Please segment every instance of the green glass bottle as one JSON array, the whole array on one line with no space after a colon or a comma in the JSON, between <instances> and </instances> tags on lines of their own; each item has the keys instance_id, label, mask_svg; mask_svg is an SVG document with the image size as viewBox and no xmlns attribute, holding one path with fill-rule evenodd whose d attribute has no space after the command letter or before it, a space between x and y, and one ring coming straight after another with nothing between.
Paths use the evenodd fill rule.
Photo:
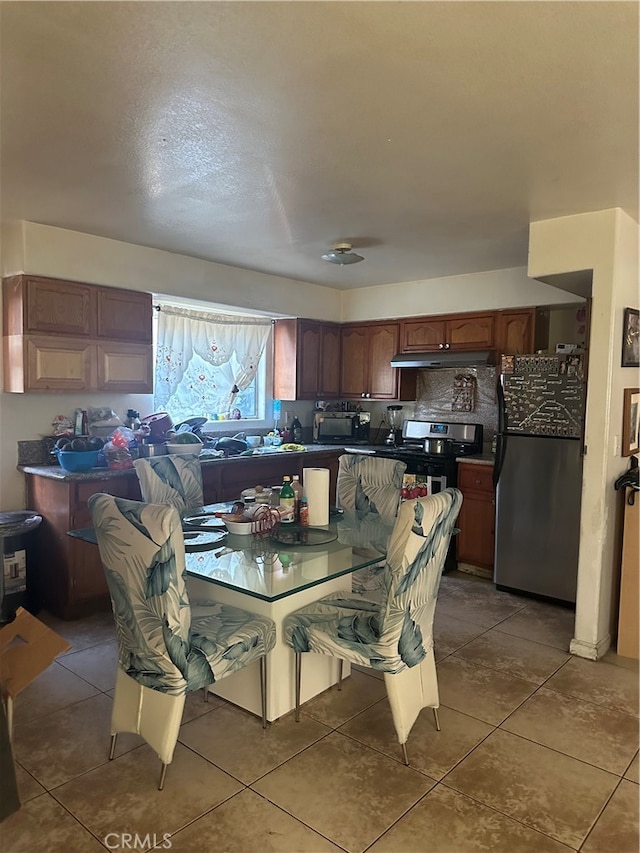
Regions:
<instances>
[{"instance_id":1,"label":"green glass bottle","mask_svg":"<svg viewBox=\"0 0 640 853\"><path fill-rule=\"evenodd\" d=\"M283 478L283 484L280 491L280 507L283 508L290 509L291 512L281 519L281 523L293 523L295 520L295 493L291 484L291 479L288 475Z\"/></svg>"}]
</instances>

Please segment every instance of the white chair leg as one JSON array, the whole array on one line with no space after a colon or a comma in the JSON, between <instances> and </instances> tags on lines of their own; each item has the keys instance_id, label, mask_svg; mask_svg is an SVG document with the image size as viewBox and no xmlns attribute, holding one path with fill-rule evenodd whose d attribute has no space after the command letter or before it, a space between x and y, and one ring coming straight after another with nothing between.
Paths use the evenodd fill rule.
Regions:
<instances>
[{"instance_id":1,"label":"white chair leg","mask_svg":"<svg viewBox=\"0 0 640 853\"><path fill-rule=\"evenodd\" d=\"M109 756L109 760L113 760L115 753L117 737L117 733L111 735L110 747Z\"/></svg>"},{"instance_id":2,"label":"white chair leg","mask_svg":"<svg viewBox=\"0 0 640 853\"><path fill-rule=\"evenodd\" d=\"M295 655L295 721L299 723L300 715L300 704L301 682L301 653L296 652Z\"/></svg>"},{"instance_id":3,"label":"white chair leg","mask_svg":"<svg viewBox=\"0 0 640 853\"><path fill-rule=\"evenodd\" d=\"M338 671L338 681L337 688L340 692L342 690L343 670L343 660L339 658L338 663L339 670Z\"/></svg>"},{"instance_id":4,"label":"white chair leg","mask_svg":"<svg viewBox=\"0 0 640 853\"><path fill-rule=\"evenodd\" d=\"M260 679L261 699L262 721L262 728L267 729L267 666L266 655L263 655L260 659Z\"/></svg>"}]
</instances>

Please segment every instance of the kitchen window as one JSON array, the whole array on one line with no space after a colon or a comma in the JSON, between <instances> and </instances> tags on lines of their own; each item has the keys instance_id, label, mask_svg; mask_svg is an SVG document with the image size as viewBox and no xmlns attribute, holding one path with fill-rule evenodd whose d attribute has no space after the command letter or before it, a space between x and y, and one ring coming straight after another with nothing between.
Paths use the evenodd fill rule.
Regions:
<instances>
[{"instance_id":1,"label":"kitchen window","mask_svg":"<svg viewBox=\"0 0 640 853\"><path fill-rule=\"evenodd\" d=\"M175 423L190 417L207 417L210 421L251 420L254 427L266 426L266 412L271 410L271 393L268 375L272 322L269 318L213 313L161 302L157 307L155 346L154 406L157 411L168 411Z\"/></svg>"}]
</instances>

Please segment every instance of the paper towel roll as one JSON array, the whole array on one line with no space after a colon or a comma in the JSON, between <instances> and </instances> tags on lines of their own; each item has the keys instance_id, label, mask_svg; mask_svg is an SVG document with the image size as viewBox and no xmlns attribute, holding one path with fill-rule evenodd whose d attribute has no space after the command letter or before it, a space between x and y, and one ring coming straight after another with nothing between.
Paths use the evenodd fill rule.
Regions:
<instances>
[{"instance_id":1,"label":"paper towel roll","mask_svg":"<svg viewBox=\"0 0 640 853\"><path fill-rule=\"evenodd\" d=\"M304 494L307 498L309 510L309 526L320 526L329 524L329 494L330 472L328 468L303 468L303 484Z\"/></svg>"}]
</instances>

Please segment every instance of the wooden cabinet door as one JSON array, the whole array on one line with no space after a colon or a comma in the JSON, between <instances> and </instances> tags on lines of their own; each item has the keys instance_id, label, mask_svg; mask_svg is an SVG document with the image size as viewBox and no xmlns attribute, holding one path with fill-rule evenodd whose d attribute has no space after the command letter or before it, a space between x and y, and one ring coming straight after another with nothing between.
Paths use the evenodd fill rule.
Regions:
<instances>
[{"instance_id":1,"label":"wooden cabinet door","mask_svg":"<svg viewBox=\"0 0 640 853\"><path fill-rule=\"evenodd\" d=\"M141 343L152 343L152 294L112 288L99 288L97 292L97 333L99 337Z\"/></svg>"},{"instance_id":2,"label":"wooden cabinet door","mask_svg":"<svg viewBox=\"0 0 640 853\"><path fill-rule=\"evenodd\" d=\"M298 350L297 354L298 376L296 399L315 399L319 396L319 378L321 358L322 330L320 324L300 321L299 325L297 342Z\"/></svg>"},{"instance_id":3,"label":"wooden cabinet door","mask_svg":"<svg viewBox=\"0 0 640 853\"><path fill-rule=\"evenodd\" d=\"M368 326L346 326L341 329L341 362L340 395L347 397L362 397L368 390L367 386L368 372Z\"/></svg>"},{"instance_id":4,"label":"wooden cabinet door","mask_svg":"<svg viewBox=\"0 0 640 853\"><path fill-rule=\"evenodd\" d=\"M130 393L153 393L153 383L152 346L148 344L139 344L115 342L102 342L97 345L97 389L103 391Z\"/></svg>"},{"instance_id":5,"label":"wooden cabinet door","mask_svg":"<svg viewBox=\"0 0 640 853\"><path fill-rule=\"evenodd\" d=\"M402 322L401 352L424 352L442 349L446 341L445 320L423 318L419 320Z\"/></svg>"},{"instance_id":6,"label":"wooden cabinet door","mask_svg":"<svg viewBox=\"0 0 640 853\"><path fill-rule=\"evenodd\" d=\"M485 466L460 463L458 467L458 488L463 492L463 502L456 525L460 530L457 539L457 556L459 561L492 570L494 562L495 520L495 507L492 466Z\"/></svg>"},{"instance_id":7,"label":"wooden cabinet door","mask_svg":"<svg viewBox=\"0 0 640 853\"><path fill-rule=\"evenodd\" d=\"M24 360L26 367L23 391L95 391L95 346L90 342L79 339L50 336L24 336Z\"/></svg>"},{"instance_id":8,"label":"wooden cabinet door","mask_svg":"<svg viewBox=\"0 0 640 853\"><path fill-rule=\"evenodd\" d=\"M27 332L32 332L89 337L95 333L95 289L91 286L45 278L30 277L26 278L26 314L25 323Z\"/></svg>"},{"instance_id":9,"label":"wooden cabinet door","mask_svg":"<svg viewBox=\"0 0 640 853\"><path fill-rule=\"evenodd\" d=\"M398 351L399 339L399 323L369 327L368 357L369 377L367 388L370 397L374 399L397 399L398 370L390 366L390 361Z\"/></svg>"},{"instance_id":10,"label":"wooden cabinet door","mask_svg":"<svg viewBox=\"0 0 640 853\"><path fill-rule=\"evenodd\" d=\"M322 339L319 384L322 398L338 397L340 393L340 327L336 325L322 325Z\"/></svg>"},{"instance_id":11,"label":"wooden cabinet door","mask_svg":"<svg viewBox=\"0 0 640 853\"><path fill-rule=\"evenodd\" d=\"M481 316L473 316L456 318L447 320L447 341L451 349L459 350L488 349L494 348L494 318L493 313Z\"/></svg>"},{"instance_id":12,"label":"wooden cabinet door","mask_svg":"<svg viewBox=\"0 0 640 853\"><path fill-rule=\"evenodd\" d=\"M520 354L533 352L534 346L534 333L536 309L532 308L515 311L505 311L499 312L497 318L495 348L498 354Z\"/></svg>"}]
</instances>

